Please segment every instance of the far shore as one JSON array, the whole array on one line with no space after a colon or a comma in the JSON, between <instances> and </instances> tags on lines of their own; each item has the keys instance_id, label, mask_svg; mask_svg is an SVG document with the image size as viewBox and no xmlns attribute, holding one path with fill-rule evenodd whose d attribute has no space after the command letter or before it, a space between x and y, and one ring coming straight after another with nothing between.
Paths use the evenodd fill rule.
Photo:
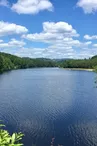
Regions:
<instances>
[{"instance_id":1,"label":"far shore","mask_svg":"<svg viewBox=\"0 0 97 146\"><path fill-rule=\"evenodd\" d=\"M94 69L90 69L78 68L65 68L63 69L70 70L75 70L86 71L90 71L90 72L94 71Z\"/></svg>"}]
</instances>

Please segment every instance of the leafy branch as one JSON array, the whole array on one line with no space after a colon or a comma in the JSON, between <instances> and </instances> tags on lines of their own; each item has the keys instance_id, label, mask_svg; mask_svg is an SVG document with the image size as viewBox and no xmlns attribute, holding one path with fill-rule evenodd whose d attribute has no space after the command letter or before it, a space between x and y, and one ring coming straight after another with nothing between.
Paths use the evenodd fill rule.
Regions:
<instances>
[{"instance_id":1,"label":"leafy branch","mask_svg":"<svg viewBox=\"0 0 97 146\"><path fill-rule=\"evenodd\" d=\"M20 132L21 133L14 133L13 132L12 137L7 130L3 130L2 128L6 126L2 124L0 124L0 146L23 146L23 144L19 142L21 141L23 136L25 135Z\"/></svg>"}]
</instances>

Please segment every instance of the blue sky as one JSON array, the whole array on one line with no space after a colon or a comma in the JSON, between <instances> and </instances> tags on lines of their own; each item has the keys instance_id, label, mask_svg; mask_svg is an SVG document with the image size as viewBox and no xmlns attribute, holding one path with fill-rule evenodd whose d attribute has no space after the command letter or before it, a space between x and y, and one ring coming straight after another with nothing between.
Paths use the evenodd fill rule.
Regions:
<instances>
[{"instance_id":1,"label":"blue sky","mask_svg":"<svg viewBox=\"0 0 97 146\"><path fill-rule=\"evenodd\" d=\"M40 58L40 57L49 58L88 58L97 55L97 0L42 0L0 0L0 51L16 55L23 57Z\"/></svg>"}]
</instances>

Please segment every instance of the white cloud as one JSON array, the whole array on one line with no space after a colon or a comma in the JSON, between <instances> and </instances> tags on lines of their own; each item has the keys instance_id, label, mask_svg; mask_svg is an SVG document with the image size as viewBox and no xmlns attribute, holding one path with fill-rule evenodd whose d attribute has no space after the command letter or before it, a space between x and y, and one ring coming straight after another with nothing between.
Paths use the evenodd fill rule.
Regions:
<instances>
[{"instance_id":1,"label":"white cloud","mask_svg":"<svg viewBox=\"0 0 97 146\"><path fill-rule=\"evenodd\" d=\"M11 38L11 41L9 43L10 46L22 47L27 44L23 41L20 41L13 38L12 40Z\"/></svg>"},{"instance_id":2,"label":"white cloud","mask_svg":"<svg viewBox=\"0 0 97 146\"><path fill-rule=\"evenodd\" d=\"M2 41L4 40L0 40L0 43L4 42Z\"/></svg>"},{"instance_id":3,"label":"white cloud","mask_svg":"<svg viewBox=\"0 0 97 146\"><path fill-rule=\"evenodd\" d=\"M8 42L7 43L2 40L0 42L0 48L9 48L10 50L11 46L13 48L14 47L15 48L19 47L19 48L24 46L25 45L27 44L23 41L21 41L14 39L12 39Z\"/></svg>"},{"instance_id":4,"label":"white cloud","mask_svg":"<svg viewBox=\"0 0 97 146\"><path fill-rule=\"evenodd\" d=\"M0 0L0 6L10 7L9 6L9 2L6 0Z\"/></svg>"},{"instance_id":5,"label":"white cloud","mask_svg":"<svg viewBox=\"0 0 97 146\"><path fill-rule=\"evenodd\" d=\"M58 33L60 34L61 33L67 33L68 34L69 33L70 34L71 32L72 36L74 36L78 35L75 29L73 29L72 25L71 25L66 22L56 22L58 23L50 22L44 22L43 24L43 28L44 32Z\"/></svg>"},{"instance_id":6,"label":"white cloud","mask_svg":"<svg viewBox=\"0 0 97 146\"><path fill-rule=\"evenodd\" d=\"M50 43L54 40L61 40L59 39L63 36L57 36L57 34L47 33L38 33L40 34L37 33L33 34L21 35L23 36L21 37L31 41L42 42Z\"/></svg>"},{"instance_id":7,"label":"white cloud","mask_svg":"<svg viewBox=\"0 0 97 146\"><path fill-rule=\"evenodd\" d=\"M78 57L85 58L89 58L95 55L97 55L97 48L93 47L90 48L86 47L87 48L82 48L82 49L78 55Z\"/></svg>"},{"instance_id":8,"label":"white cloud","mask_svg":"<svg viewBox=\"0 0 97 146\"><path fill-rule=\"evenodd\" d=\"M42 57L47 58L87 58L94 55L97 52L95 47L90 44L92 44L92 42L90 41L86 41L82 42L79 40L78 39L79 34L78 33L73 27L73 26L65 22L56 22L58 23L50 22L44 22L43 24L43 28L42 32L38 33L30 34L23 34L22 37L33 42L39 42L46 43L47 45L47 47L43 48L36 48L32 46L33 44L34 43L30 44L30 48L24 48L25 44L27 47L27 44L22 40L11 39L9 42L4 42L2 39L0 42L0 50L4 52L9 53L23 57L40 58ZM8 32L6 33L5 34L3 30L3 35L8 34ZM91 48L91 45L93 48L94 49L89 49ZM11 34L13 34L13 30L12 32L11 30ZM17 34L15 31L14 33ZM12 28L11 26L10 28ZM20 32L19 33L20 35Z\"/></svg>"},{"instance_id":9,"label":"white cloud","mask_svg":"<svg viewBox=\"0 0 97 146\"><path fill-rule=\"evenodd\" d=\"M74 53L74 50L71 50L71 51L68 49L67 48L64 52L64 50L60 50L60 53L58 49L48 48L20 48L22 49L18 49L16 53L15 51L15 55L17 55L23 57L28 57L26 56L33 58L42 58L40 57L45 58L52 58L50 59L55 58L64 58L68 56L69 58L71 54Z\"/></svg>"},{"instance_id":10,"label":"white cloud","mask_svg":"<svg viewBox=\"0 0 97 146\"><path fill-rule=\"evenodd\" d=\"M91 45L93 43L90 41L83 43L86 45Z\"/></svg>"},{"instance_id":11,"label":"white cloud","mask_svg":"<svg viewBox=\"0 0 97 146\"><path fill-rule=\"evenodd\" d=\"M79 40L74 38L79 36L79 35L75 29L69 24L65 22L56 22L58 23L50 22L44 22L43 25L43 31L39 33L29 34L22 35L22 38L24 38L33 42L38 42L47 43L49 45L48 47L43 49L41 47L38 51L38 48L35 48L29 49L28 53L29 55L27 56L31 57L31 56L35 58L36 57L56 58L77 58L77 57L81 58L85 56L83 51L82 48L89 48L92 43L93 42L89 41L82 42ZM26 56L27 52L27 49L23 49L21 54L22 56L22 52L24 56ZM77 52L79 52L80 56L79 57ZM88 54L86 54L86 59L88 56ZM19 52L18 53L19 55Z\"/></svg>"},{"instance_id":12,"label":"white cloud","mask_svg":"<svg viewBox=\"0 0 97 146\"><path fill-rule=\"evenodd\" d=\"M23 35L22 37L32 41L36 41L41 42L51 43L61 40L65 42L66 41L70 40L72 36L73 37L78 37L79 35L77 32L72 26L65 22L56 22L58 23L50 22L44 22L43 25L43 31L40 33L31 34Z\"/></svg>"},{"instance_id":13,"label":"white cloud","mask_svg":"<svg viewBox=\"0 0 97 146\"><path fill-rule=\"evenodd\" d=\"M65 22L56 22L58 23L50 22L44 22L43 25L43 31L41 33L29 34L22 35L22 38L24 38L31 41L36 42L40 42L47 43L52 46L52 45L58 47L58 46L63 47L64 47L64 48L69 46L70 47L80 47L87 46L93 43L91 41L85 42L80 42L79 40L75 39L73 39L73 37L77 37L80 35L77 32L72 26Z\"/></svg>"},{"instance_id":14,"label":"white cloud","mask_svg":"<svg viewBox=\"0 0 97 146\"><path fill-rule=\"evenodd\" d=\"M97 12L97 0L79 0L77 4L77 6L82 8L83 9L85 14L88 14Z\"/></svg>"},{"instance_id":15,"label":"white cloud","mask_svg":"<svg viewBox=\"0 0 97 146\"><path fill-rule=\"evenodd\" d=\"M97 54L97 49L95 48L91 48L91 49L87 47L79 50L79 51L74 50L72 47L68 47L62 48L58 47L56 48L52 46L51 46L47 48L23 48L17 49L17 50L14 54L18 56L24 57L37 58L49 58L54 59L58 58L56 59L60 58L58 59L65 58L73 58L77 59L88 58L93 56ZM7 52L9 51L7 50L6 50Z\"/></svg>"},{"instance_id":16,"label":"white cloud","mask_svg":"<svg viewBox=\"0 0 97 146\"><path fill-rule=\"evenodd\" d=\"M89 40L93 40L97 39L97 35L89 36L91 35L86 35L85 34L84 39Z\"/></svg>"},{"instance_id":17,"label":"white cloud","mask_svg":"<svg viewBox=\"0 0 97 146\"><path fill-rule=\"evenodd\" d=\"M97 44L92 44L94 45L92 46L97 48Z\"/></svg>"},{"instance_id":18,"label":"white cloud","mask_svg":"<svg viewBox=\"0 0 97 146\"><path fill-rule=\"evenodd\" d=\"M29 32L28 31L28 29L26 27L12 23L4 22L5 21L0 21L0 36L4 36L16 34L21 34Z\"/></svg>"},{"instance_id":19,"label":"white cloud","mask_svg":"<svg viewBox=\"0 0 97 146\"><path fill-rule=\"evenodd\" d=\"M13 4L11 9L16 12L20 14L36 14L40 12L41 11L45 10L52 11L53 9L53 4L48 0L18 0L17 3Z\"/></svg>"},{"instance_id":20,"label":"white cloud","mask_svg":"<svg viewBox=\"0 0 97 146\"><path fill-rule=\"evenodd\" d=\"M83 58L88 58L93 56L97 54L97 49L95 48L89 48L86 46L85 48L85 46L82 48L78 49L78 51L73 48L74 47L64 47L64 44L63 47L61 43L59 46L50 46L46 48L36 48L32 47L28 48L21 47L23 48L18 48L14 49L10 48L10 49L6 47L2 50L1 51L8 53L9 53L22 57L38 58L52 58L50 59L55 58L55 59L58 58L56 59L60 58L58 59L65 58L74 58L78 59Z\"/></svg>"}]
</instances>

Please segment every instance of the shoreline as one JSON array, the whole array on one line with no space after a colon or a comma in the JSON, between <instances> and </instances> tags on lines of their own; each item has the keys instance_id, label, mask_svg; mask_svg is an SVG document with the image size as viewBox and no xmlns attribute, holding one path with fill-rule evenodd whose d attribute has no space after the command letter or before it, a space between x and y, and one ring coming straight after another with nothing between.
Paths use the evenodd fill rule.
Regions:
<instances>
[{"instance_id":1,"label":"shoreline","mask_svg":"<svg viewBox=\"0 0 97 146\"><path fill-rule=\"evenodd\" d=\"M85 68L87 69L81 68L65 68L63 69L69 70L73 70L86 71L93 72L95 70L93 69L89 69Z\"/></svg>"},{"instance_id":2,"label":"shoreline","mask_svg":"<svg viewBox=\"0 0 97 146\"><path fill-rule=\"evenodd\" d=\"M94 69L89 69L85 68L87 69L83 68L62 68L66 70L79 71L85 71L94 72L92 71L96 72L95 71ZM35 67L33 68L20 68L9 70L4 71L0 72L0 75L7 72L15 70L30 69L41 68L46 68L44 67ZM55 68L55 67L51 67L51 68ZM57 68L61 68L59 67L57 67ZM45 67L48 68L50 67Z\"/></svg>"}]
</instances>

